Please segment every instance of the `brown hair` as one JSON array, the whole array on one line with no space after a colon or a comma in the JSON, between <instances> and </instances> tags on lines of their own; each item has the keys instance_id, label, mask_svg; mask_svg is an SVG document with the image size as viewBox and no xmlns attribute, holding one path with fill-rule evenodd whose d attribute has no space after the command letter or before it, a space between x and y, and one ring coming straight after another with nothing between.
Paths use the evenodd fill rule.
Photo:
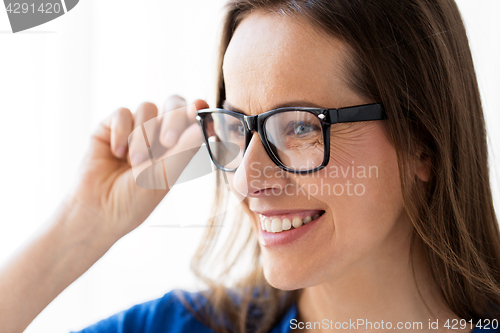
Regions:
<instances>
[{"instance_id":1,"label":"brown hair","mask_svg":"<svg viewBox=\"0 0 500 333\"><path fill-rule=\"evenodd\" d=\"M457 6L453 0L234 0L229 2L223 28L219 62L217 107L221 107L226 95L222 69L223 58L234 31L242 19L254 10L264 10L280 15L298 15L347 45L351 50L349 86L358 94L383 103L388 116L387 128L397 153L405 209L414 227L412 249L416 240L421 242L424 257L445 302L454 313L467 320L500 318L500 235L490 189L485 125L479 92L466 32ZM207 260L214 251L220 228L208 228L192 262L192 269L209 287L207 308L200 307L195 315L217 332L267 332L297 299L300 291L283 291L273 288L265 281L259 261L260 249L249 223L243 222L247 208L243 203L240 217L227 245L218 255L233 254L223 260ZM234 288L228 289L226 283L237 261L245 252L252 255L249 272ZM412 168L415 155L428 163L431 173L429 181L424 183L416 178ZM227 203L223 175L219 173L214 210L221 211ZM204 275L204 269L214 263L224 264L218 281ZM212 225L221 225L224 213L211 220Z\"/></svg>"}]
</instances>

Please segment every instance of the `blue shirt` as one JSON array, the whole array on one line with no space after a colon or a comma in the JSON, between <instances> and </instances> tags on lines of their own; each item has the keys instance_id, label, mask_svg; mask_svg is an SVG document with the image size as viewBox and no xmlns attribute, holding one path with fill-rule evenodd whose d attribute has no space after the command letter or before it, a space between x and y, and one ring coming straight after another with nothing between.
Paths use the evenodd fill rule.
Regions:
<instances>
[{"instance_id":1,"label":"blue shirt","mask_svg":"<svg viewBox=\"0 0 500 333\"><path fill-rule=\"evenodd\" d=\"M213 333L215 332L196 319L193 315L178 298L173 290L158 299L136 305L127 310L123 311L84 329L77 333L187 333ZM296 318L297 312L296 304L293 304L286 313L268 333L287 333L291 332L291 321ZM490 329L480 328L475 328L472 333L500 333L500 328L494 329L490 325ZM183 292L188 300L198 296L198 293L191 293Z\"/></svg>"}]
</instances>

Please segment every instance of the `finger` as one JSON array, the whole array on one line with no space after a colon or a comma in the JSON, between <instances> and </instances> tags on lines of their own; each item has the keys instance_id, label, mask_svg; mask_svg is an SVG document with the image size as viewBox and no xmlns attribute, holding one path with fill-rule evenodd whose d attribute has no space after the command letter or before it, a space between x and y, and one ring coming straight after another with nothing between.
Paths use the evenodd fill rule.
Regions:
<instances>
[{"instance_id":1,"label":"finger","mask_svg":"<svg viewBox=\"0 0 500 333\"><path fill-rule=\"evenodd\" d=\"M193 104L188 105L185 112L186 112L186 119L187 127L195 123L197 123L196 118L198 110L205 109L209 107L208 103L206 101L199 99L198 99L193 102Z\"/></svg>"},{"instance_id":2,"label":"finger","mask_svg":"<svg viewBox=\"0 0 500 333\"><path fill-rule=\"evenodd\" d=\"M187 113L187 117L190 124L197 123L196 119L197 113L197 111L204 109L209 108L209 107L208 103L204 100L200 99L198 99L194 101L194 104L195 108L188 108Z\"/></svg>"},{"instance_id":3,"label":"finger","mask_svg":"<svg viewBox=\"0 0 500 333\"><path fill-rule=\"evenodd\" d=\"M91 136L90 144L87 158L108 158L111 152L110 146L111 138L111 125L113 117L115 113L109 114L106 118L99 123L96 128L93 132Z\"/></svg>"},{"instance_id":4,"label":"finger","mask_svg":"<svg viewBox=\"0 0 500 333\"><path fill-rule=\"evenodd\" d=\"M152 119L157 117L158 111L157 107L153 103L145 102L140 104L134 116L134 126L133 124L134 131L128 139L129 143L129 152L131 164L137 164L150 158L144 148L144 144L145 140L148 147L150 142L145 134L145 127L148 127L148 131L152 139L155 132L156 132L154 124L148 122Z\"/></svg>"},{"instance_id":5,"label":"finger","mask_svg":"<svg viewBox=\"0 0 500 333\"><path fill-rule=\"evenodd\" d=\"M152 161L147 160L137 165L133 165L133 171L136 184L141 187L151 189L170 189L176 182L183 171L200 148L203 141L203 136L198 124L193 124L186 129L180 136L177 144L171 149L166 152L166 156L157 157Z\"/></svg>"},{"instance_id":6,"label":"finger","mask_svg":"<svg viewBox=\"0 0 500 333\"><path fill-rule=\"evenodd\" d=\"M177 144L172 149L168 151L168 156L163 159L165 167L166 178L170 187L175 183L183 171L200 148L203 142L203 136L198 124L192 124L180 136Z\"/></svg>"},{"instance_id":7,"label":"finger","mask_svg":"<svg viewBox=\"0 0 500 333\"><path fill-rule=\"evenodd\" d=\"M178 138L187 126L188 122L186 114L186 108L187 104L184 98L177 95L172 95L165 102L162 109L162 116L160 136L160 142L164 147L169 148L173 147L176 143Z\"/></svg>"},{"instance_id":8,"label":"finger","mask_svg":"<svg viewBox=\"0 0 500 333\"><path fill-rule=\"evenodd\" d=\"M111 123L114 113L110 113L105 119L101 121L94 131L92 135L92 139L96 139L100 142L109 144L110 142L110 129Z\"/></svg>"},{"instance_id":9,"label":"finger","mask_svg":"<svg viewBox=\"0 0 500 333\"><path fill-rule=\"evenodd\" d=\"M166 99L163 105L162 109L162 113L166 113L166 112L178 109L186 106L187 104L186 100L182 97L178 95L172 95Z\"/></svg>"},{"instance_id":10,"label":"finger","mask_svg":"<svg viewBox=\"0 0 500 333\"><path fill-rule=\"evenodd\" d=\"M148 102L142 102L138 107L136 112L134 116L134 128L135 128L143 124L149 120L158 116L158 109L155 104Z\"/></svg>"},{"instance_id":11,"label":"finger","mask_svg":"<svg viewBox=\"0 0 500 333\"><path fill-rule=\"evenodd\" d=\"M178 141L178 144L169 152L169 156L170 155L195 148L200 148L204 141L203 135L201 130L198 124L192 124L182 133Z\"/></svg>"},{"instance_id":12,"label":"finger","mask_svg":"<svg viewBox=\"0 0 500 333\"><path fill-rule=\"evenodd\" d=\"M132 130L133 125L134 121L133 116L130 110L125 108L120 108L114 112L111 119L110 130L111 130L110 137L111 143L110 141L111 150L115 157L120 158L120 159L125 157L128 149L128 138Z\"/></svg>"},{"instance_id":13,"label":"finger","mask_svg":"<svg viewBox=\"0 0 500 333\"><path fill-rule=\"evenodd\" d=\"M186 128L197 122L196 120L197 110L204 109L209 107L206 101L199 99L192 104L188 105L185 104L185 100L180 98L179 96L172 96L165 104L165 114L163 115L164 119L162 121L162 127L160 135L161 144L166 148L170 148L176 145L178 139Z\"/></svg>"}]
</instances>

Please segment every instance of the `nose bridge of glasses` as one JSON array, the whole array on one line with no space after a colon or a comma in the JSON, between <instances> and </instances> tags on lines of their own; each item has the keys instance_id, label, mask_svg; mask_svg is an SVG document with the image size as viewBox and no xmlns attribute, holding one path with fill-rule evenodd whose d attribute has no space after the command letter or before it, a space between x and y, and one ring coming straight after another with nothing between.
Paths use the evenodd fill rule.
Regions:
<instances>
[{"instance_id":1,"label":"nose bridge of glasses","mask_svg":"<svg viewBox=\"0 0 500 333\"><path fill-rule=\"evenodd\" d=\"M244 121L248 131L252 132L253 131L257 131L257 123L258 115L253 115L255 116L244 116Z\"/></svg>"}]
</instances>

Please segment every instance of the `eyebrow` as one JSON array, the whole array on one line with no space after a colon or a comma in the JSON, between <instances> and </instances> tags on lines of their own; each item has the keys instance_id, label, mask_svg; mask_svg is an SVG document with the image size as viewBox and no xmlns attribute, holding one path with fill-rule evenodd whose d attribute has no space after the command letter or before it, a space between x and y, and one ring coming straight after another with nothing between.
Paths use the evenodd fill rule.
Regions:
<instances>
[{"instance_id":1,"label":"eyebrow","mask_svg":"<svg viewBox=\"0 0 500 333\"><path fill-rule=\"evenodd\" d=\"M317 104L306 101L290 101L292 102L287 102L278 104L273 106L271 109L265 111L267 111L285 107L314 107L318 108L327 109L327 108L317 105ZM244 114L246 114L247 113L233 106L226 100L225 99L222 105L224 109Z\"/></svg>"}]
</instances>

